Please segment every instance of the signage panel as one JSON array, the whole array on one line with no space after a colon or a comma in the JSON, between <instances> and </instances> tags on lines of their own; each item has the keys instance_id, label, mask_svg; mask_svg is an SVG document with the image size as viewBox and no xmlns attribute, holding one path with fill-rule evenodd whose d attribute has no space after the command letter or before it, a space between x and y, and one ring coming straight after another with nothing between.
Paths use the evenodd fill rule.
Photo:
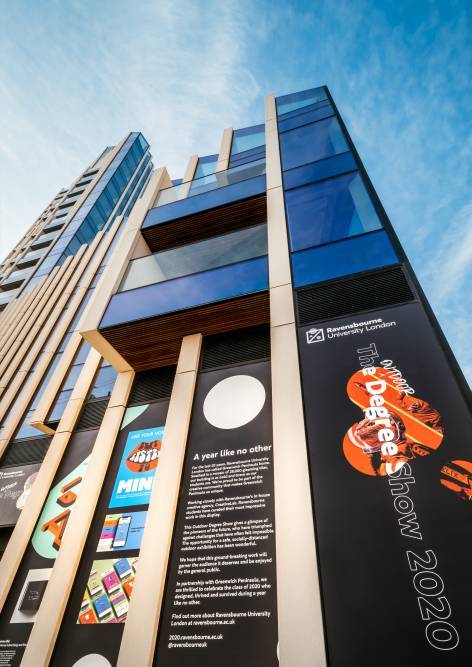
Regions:
<instances>
[{"instance_id":1,"label":"signage panel","mask_svg":"<svg viewBox=\"0 0 472 667\"><path fill-rule=\"evenodd\" d=\"M15 525L18 518L28 499L33 484L40 466L40 463L28 465L14 466L0 469L0 526L10 526Z\"/></svg>"},{"instance_id":2,"label":"signage panel","mask_svg":"<svg viewBox=\"0 0 472 667\"><path fill-rule=\"evenodd\" d=\"M349 665L456 665L468 664L472 650L469 577L472 516L472 417L423 309L417 302L364 315L318 323L299 329L299 344L304 398L329 661L334 667Z\"/></svg>"},{"instance_id":3,"label":"signage panel","mask_svg":"<svg viewBox=\"0 0 472 667\"><path fill-rule=\"evenodd\" d=\"M178 508L155 664L161 667L251 667L273 667L277 665L277 635L272 441L270 387L270 362L260 363L204 372L198 378L182 480L180 502Z\"/></svg>"}]
</instances>

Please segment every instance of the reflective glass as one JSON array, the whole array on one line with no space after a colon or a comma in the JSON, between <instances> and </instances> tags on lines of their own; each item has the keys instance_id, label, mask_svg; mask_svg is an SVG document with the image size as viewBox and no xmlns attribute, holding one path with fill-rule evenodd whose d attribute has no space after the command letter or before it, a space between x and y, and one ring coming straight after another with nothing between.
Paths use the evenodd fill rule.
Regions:
<instances>
[{"instance_id":1,"label":"reflective glass","mask_svg":"<svg viewBox=\"0 0 472 667\"><path fill-rule=\"evenodd\" d=\"M283 178L285 190L289 190L298 186L309 184L314 182L348 172L357 170L357 165L351 152L344 152L344 153L298 167L288 170L283 173Z\"/></svg>"},{"instance_id":2,"label":"reflective glass","mask_svg":"<svg viewBox=\"0 0 472 667\"><path fill-rule=\"evenodd\" d=\"M255 148L240 152L235 154L230 158L229 167L230 168L265 158L266 152L265 148L265 144L264 144Z\"/></svg>"},{"instance_id":3,"label":"reflective glass","mask_svg":"<svg viewBox=\"0 0 472 667\"><path fill-rule=\"evenodd\" d=\"M66 377L62 386L62 390L74 389L73 388L78 378L83 367L83 364L78 364L70 367Z\"/></svg>"},{"instance_id":4,"label":"reflective glass","mask_svg":"<svg viewBox=\"0 0 472 667\"><path fill-rule=\"evenodd\" d=\"M268 264L266 256L196 274L157 284L149 285L139 289L119 293L114 295L100 324L100 329L122 322L142 319L235 297L268 289Z\"/></svg>"},{"instance_id":5,"label":"reflective glass","mask_svg":"<svg viewBox=\"0 0 472 667\"><path fill-rule=\"evenodd\" d=\"M304 164L329 157L349 150L342 131L336 118L332 117L279 134L282 164L284 170Z\"/></svg>"},{"instance_id":6,"label":"reflective glass","mask_svg":"<svg viewBox=\"0 0 472 667\"><path fill-rule=\"evenodd\" d=\"M112 391L116 378L117 374L116 370L111 366L107 366L100 369L96 377L93 388L88 398L90 399L95 398L102 398L110 395Z\"/></svg>"},{"instance_id":7,"label":"reflective glass","mask_svg":"<svg viewBox=\"0 0 472 667\"><path fill-rule=\"evenodd\" d=\"M233 155L265 144L265 126L263 124L250 127L238 129L233 132L233 136L231 150L231 155Z\"/></svg>"},{"instance_id":8,"label":"reflective glass","mask_svg":"<svg viewBox=\"0 0 472 667\"><path fill-rule=\"evenodd\" d=\"M285 192L291 247L294 251L361 234L381 228L382 226L359 173L354 172Z\"/></svg>"},{"instance_id":9,"label":"reflective glass","mask_svg":"<svg viewBox=\"0 0 472 667\"><path fill-rule=\"evenodd\" d=\"M72 389L62 391L59 393L47 418L47 422L55 422L60 420L64 411L68 401L72 393Z\"/></svg>"},{"instance_id":10,"label":"reflective glass","mask_svg":"<svg viewBox=\"0 0 472 667\"><path fill-rule=\"evenodd\" d=\"M124 291L198 272L242 261L267 254L267 225L260 225L234 232L152 255L133 260L130 264L125 278L119 290Z\"/></svg>"},{"instance_id":11,"label":"reflective glass","mask_svg":"<svg viewBox=\"0 0 472 667\"><path fill-rule=\"evenodd\" d=\"M287 95L278 97L276 100L277 111L278 115L282 114L307 106L311 105L327 98L325 90L323 87L316 88Z\"/></svg>"},{"instance_id":12,"label":"reflective glass","mask_svg":"<svg viewBox=\"0 0 472 667\"><path fill-rule=\"evenodd\" d=\"M292 254L292 264L295 288L306 285L339 277L371 269L396 263L398 259L386 233L382 231L378 231L320 247L301 251Z\"/></svg>"},{"instance_id":13,"label":"reflective glass","mask_svg":"<svg viewBox=\"0 0 472 667\"><path fill-rule=\"evenodd\" d=\"M282 132L302 126L334 115L334 110L330 104L324 104L322 107L313 109L312 107L309 107L310 111L291 116L285 119L278 119L278 128L279 132Z\"/></svg>"},{"instance_id":14,"label":"reflective glass","mask_svg":"<svg viewBox=\"0 0 472 667\"><path fill-rule=\"evenodd\" d=\"M191 186L189 191L189 184L185 183L162 190L159 195L156 204L157 207L179 201L180 200L243 181L265 173L265 159L253 162L209 175L191 182Z\"/></svg>"},{"instance_id":15,"label":"reflective glass","mask_svg":"<svg viewBox=\"0 0 472 667\"><path fill-rule=\"evenodd\" d=\"M74 362L76 364L83 364L85 361L90 350L90 346L89 342L83 341L79 347L79 351L76 356Z\"/></svg>"},{"instance_id":16,"label":"reflective glass","mask_svg":"<svg viewBox=\"0 0 472 667\"><path fill-rule=\"evenodd\" d=\"M41 397L59 362L62 353L58 353L54 355L51 363L38 388L36 391L34 398L30 406L30 409L35 409L39 403Z\"/></svg>"},{"instance_id":17,"label":"reflective glass","mask_svg":"<svg viewBox=\"0 0 472 667\"><path fill-rule=\"evenodd\" d=\"M14 440L32 437L36 436L38 437L42 435L40 431L36 428L31 426L29 423L34 413L34 409L30 409L26 414L21 423L19 427L14 435Z\"/></svg>"},{"instance_id":18,"label":"reflective glass","mask_svg":"<svg viewBox=\"0 0 472 667\"><path fill-rule=\"evenodd\" d=\"M215 173L218 155L212 155L199 158L196 170L195 169L194 179L197 179L207 175Z\"/></svg>"}]
</instances>

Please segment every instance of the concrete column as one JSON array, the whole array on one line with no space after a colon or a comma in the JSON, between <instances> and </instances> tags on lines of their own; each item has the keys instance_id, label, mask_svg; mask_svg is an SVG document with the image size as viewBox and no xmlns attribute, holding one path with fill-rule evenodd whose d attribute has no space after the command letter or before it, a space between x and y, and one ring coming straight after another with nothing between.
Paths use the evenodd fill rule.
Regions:
<instances>
[{"instance_id":1,"label":"concrete column","mask_svg":"<svg viewBox=\"0 0 472 667\"><path fill-rule=\"evenodd\" d=\"M178 186L178 194L176 199L183 199L187 197L190 190L198 162L198 155L194 155L189 158L189 161L180 186Z\"/></svg>"},{"instance_id":2,"label":"concrete column","mask_svg":"<svg viewBox=\"0 0 472 667\"><path fill-rule=\"evenodd\" d=\"M280 667L324 667L326 663L325 646L310 484L300 376L288 240L286 224L275 103L275 98L270 96L266 98L266 142L268 237L273 420L274 481L279 655ZM287 443L290 443L290 455L287 457Z\"/></svg>"},{"instance_id":3,"label":"concrete column","mask_svg":"<svg viewBox=\"0 0 472 667\"><path fill-rule=\"evenodd\" d=\"M167 417L156 482L153 488L139 558L139 563L118 659L117 667L128 667L132 665L147 667L152 665L160 615L164 593L166 576L178 499L197 374L202 338L201 334L194 334L183 338Z\"/></svg>"},{"instance_id":4,"label":"concrete column","mask_svg":"<svg viewBox=\"0 0 472 667\"><path fill-rule=\"evenodd\" d=\"M228 169L229 162L230 158L231 149L233 134L233 128L226 128L223 132L220 148L218 159L215 172L219 172Z\"/></svg>"}]
</instances>

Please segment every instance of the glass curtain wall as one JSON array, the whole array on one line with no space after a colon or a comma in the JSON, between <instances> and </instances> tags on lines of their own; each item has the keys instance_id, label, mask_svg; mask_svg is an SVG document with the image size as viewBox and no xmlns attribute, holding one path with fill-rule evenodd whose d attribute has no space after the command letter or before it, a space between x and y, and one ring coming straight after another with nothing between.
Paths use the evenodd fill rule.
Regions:
<instances>
[{"instance_id":1,"label":"glass curtain wall","mask_svg":"<svg viewBox=\"0 0 472 667\"><path fill-rule=\"evenodd\" d=\"M277 103L279 138L294 283L298 287L398 262L397 257L374 206L324 87L278 98Z\"/></svg>"}]
</instances>

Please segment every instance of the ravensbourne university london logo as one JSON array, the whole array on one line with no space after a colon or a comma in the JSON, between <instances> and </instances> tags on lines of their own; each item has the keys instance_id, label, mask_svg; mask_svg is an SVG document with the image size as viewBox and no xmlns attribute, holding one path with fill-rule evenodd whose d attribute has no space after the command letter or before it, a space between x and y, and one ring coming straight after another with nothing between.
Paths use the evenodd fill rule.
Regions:
<instances>
[{"instance_id":1,"label":"ravensbourne university london logo","mask_svg":"<svg viewBox=\"0 0 472 667\"><path fill-rule=\"evenodd\" d=\"M324 330L321 328L317 328L313 327L306 332L306 337L308 345L309 344L320 342L325 340Z\"/></svg>"}]
</instances>

